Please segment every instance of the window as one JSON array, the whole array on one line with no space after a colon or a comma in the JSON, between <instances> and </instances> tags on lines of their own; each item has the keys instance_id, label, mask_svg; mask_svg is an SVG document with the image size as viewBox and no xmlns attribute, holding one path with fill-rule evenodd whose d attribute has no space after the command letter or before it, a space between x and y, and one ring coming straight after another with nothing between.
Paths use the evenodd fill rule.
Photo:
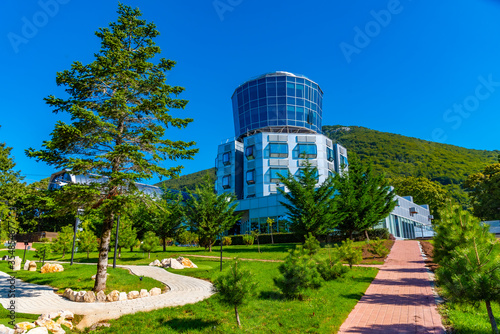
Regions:
<instances>
[{"instance_id":1,"label":"window","mask_svg":"<svg viewBox=\"0 0 500 334\"><path fill-rule=\"evenodd\" d=\"M223 164L226 165L230 165L231 163L231 152L227 152L223 154Z\"/></svg>"},{"instance_id":2,"label":"window","mask_svg":"<svg viewBox=\"0 0 500 334\"><path fill-rule=\"evenodd\" d=\"M246 147L245 151L245 155L248 160L252 160L255 159L255 155L254 145Z\"/></svg>"},{"instance_id":3,"label":"window","mask_svg":"<svg viewBox=\"0 0 500 334\"><path fill-rule=\"evenodd\" d=\"M299 144L298 147L299 158L303 158L301 159L308 158L316 158L317 156L317 149L315 144Z\"/></svg>"},{"instance_id":4,"label":"window","mask_svg":"<svg viewBox=\"0 0 500 334\"><path fill-rule=\"evenodd\" d=\"M348 162L346 157L341 155L340 158L341 166L343 165L348 166Z\"/></svg>"},{"instance_id":5,"label":"window","mask_svg":"<svg viewBox=\"0 0 500 334\"><path fill-rule=\"evenodd\" d=\"M228 189L231 188L231 184L230 186L231 180L231 176L229 175L225 175L224 177L223 175L222 182L222 186L224 189Z\"/></svg>"},{"instance_id":6,"label":"window","mask_svg":"<svg viewBox=\"0 0 500 334\"><path fill-rule=\"evenodd\" d=\"M270 152L269 156L271 157L275 157L282 158L288 157L288 144L284 143L270 143L269 146Z\"/></svg>"},{"instance_id":7,"label":"window","mask_svg":"<svg viewBox=\"0 0 500 334\"><path fill-rule=\"evenodd\" d=\"M255 184L255 170L250 170L246 172L246 180L247 184Z\"/></svg>"},{"instance_id":8,"label":"window","mask_svg":"<svg viewBox=\"0 0 500 334\"><path fill-rule=\"evenodd\" d=\"M299 168L299 169L296 175L301 178L304 177L304 168ZM316 171L314 175L315 179L318 180L319 180L319 174L317 168Z\"/></svg>"},{"instance_id":9,"label":"window","mask_svg":"<svg viewBox=\"0 0 500 334\"><path fill-rule=\"evenodd\" d=\"M334 153L333 149L329 148L327 148L327 157L328 161L332 162L333 160L334 162Z\"/></svg>"},{"instance_id":10,"label":"window","mask_svg":"<svg viewBox=\"0 0 500 334\"><path fill-rule=\"evenodd\" d=\"M270 181L273 183L279 182L280 180L280 176L287 177L289 172L287 168L271 168L270 171Z\"/></svg>"}]
</instances>

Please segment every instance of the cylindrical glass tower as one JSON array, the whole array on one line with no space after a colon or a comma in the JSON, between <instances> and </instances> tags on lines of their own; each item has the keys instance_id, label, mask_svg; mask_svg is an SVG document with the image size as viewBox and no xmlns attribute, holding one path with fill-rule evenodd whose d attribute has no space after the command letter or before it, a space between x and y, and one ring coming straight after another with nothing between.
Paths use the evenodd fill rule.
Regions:
<instances>
[{"instance_id":1,"label":"cylindrical glass tower","mask_svg":"<svg viewBox=\"0 0 500 334\"><path fill-rule=\"evenodd\" d=\"M322 119L322 101L323 93L320 87L314 82L305 77L286 72L279 71L263 75L246 82L238 87L232 95L234 124L236 137L242 137L250 132L260 129L271 132L278 131L288 132L292 131L321 133Z\"/></svg>"}]
</instances>

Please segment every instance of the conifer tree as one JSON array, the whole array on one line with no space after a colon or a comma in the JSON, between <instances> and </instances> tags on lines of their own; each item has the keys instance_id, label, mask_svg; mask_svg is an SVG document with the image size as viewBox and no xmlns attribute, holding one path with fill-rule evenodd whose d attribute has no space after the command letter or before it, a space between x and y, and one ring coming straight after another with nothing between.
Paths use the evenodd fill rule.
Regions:
<instances>
[{"instance_id":1,"label":"conifer tree","mask_svg":"<svg viewBox=\"0 0 500 334\"><path fill-rule=\"evenodd\" d=\"M155 174L161 177L172 177L179 173L182 166L166 168L161 165L163 160L191 159L197 150L191 148L194 142L174 141L163 138L169 126L181 129L186 127L193 119L176 118L170 113L170 109L184 109L188 101L176 98L185 89L177 86L171 86L166 83L166 72L174 68L175 62L162 58L155 58L161 51L153 39L159 35L154 24L141 19L141 11L119 3L118 21L110 24L109 28L100 28L95 35L101 39L101 47L93 62L87 65L75 61L70 69L57 74L56 84L66 87L67 98L49 97L44 100L57 112L69 113L71 123L57 121L51 139L44 142L42 150L28 149L27 155L45 162L54 167L71 169L74 175L96 175L96 181L84 187L72 186L74 207L99 208L104 217L100 237L99 256L94 292L106 289L106 273L111 232L116 218L131 200L127 194L136 190L136 182L150 178ZM151 62L157 59L156 64Z\"/></svg>"},{"instance_id":2,"label":"conifer tree","mask_svg":"<svg viewBox=\"0 0 500 334\"><path fill-rule=\"evenodd\" d=\"M77 233L78 242L78 246L80 250L85 251L87 254L87 259L89 259L89 253L97 248L98 242L97 244L97 239L94 233L91 229L90 224L91 223L87 221L83 221L82 226L83 230Z\"/></svg>"},{"instance_id":3,"label":"conifer tree","mask_svg":"<svg viewBox=\"0 0 500 334\"><path fill-rule=\"evenodd\" d=\"M61 231L58 233L58 237L56 239L54 243L53 248L56 252L62 253L62 258L64 258L65 254L71 250L72 249L72 245L74 234L73 226L69 225L62 227Z\"/></svg>"},{"instance_id":4,"label":"conifer tree","mask_svg":"<svg viewBox=\"0 0 500 334\"><path fill-rule=\"evenodd\" d=\"M143 240L140 247L143 251L148 253L148 258L150 258L150 254L152 250L153 252L155 248L158 244L158 238L154 232L150 231L149 231L147 232L146 232L143 238Z\"/></svg>"}]
</instances>

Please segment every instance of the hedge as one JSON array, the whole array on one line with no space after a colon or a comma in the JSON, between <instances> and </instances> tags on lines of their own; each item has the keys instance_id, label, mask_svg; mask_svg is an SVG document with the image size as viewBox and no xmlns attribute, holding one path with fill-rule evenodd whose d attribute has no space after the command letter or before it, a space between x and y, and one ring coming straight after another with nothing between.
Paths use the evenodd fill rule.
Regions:
<instances>
[{"instance_id":1,"label":"hedge","mask_svg":"<svg viewBox=\"0 0 500 334\"><path fill-rule=\"evenodd\" d=\"M273 233L272 236L275 244L284 243L293 243L302 242L301 238L296 235L292 233ZM246 245L243 241L243 235L228 235L231 239L231 245ZM271 238L271 234L259 234L259 244L271 244L272 242ZM220 245L220 244L218 239L214 245ZM253 245L257 244L257 240L255 240Z\"/></svg>"}]
</instances>

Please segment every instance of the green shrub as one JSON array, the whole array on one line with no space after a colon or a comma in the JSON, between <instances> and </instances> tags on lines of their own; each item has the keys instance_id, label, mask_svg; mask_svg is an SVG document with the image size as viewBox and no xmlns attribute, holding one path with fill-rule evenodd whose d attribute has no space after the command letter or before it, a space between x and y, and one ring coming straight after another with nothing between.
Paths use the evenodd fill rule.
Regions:
<instances>
[{"instance_id":1,"label":"green shrub","mask_svg":"<svg viewBox=\"0 0 500 334\"><path fill-rule=\"evenodd\" d=\"M341 242L343 243L340 246L336 245L336 251L338 254L340 259L347 262L349 265L351 269L354 264L359 264L362 260L362 249L360 248L355 248L352 240L351 239L347 239Z\"/></svg>"},{"instance_id":2,"label":"green shrub","mask_svg":"<svg viewBox=\"0 0 500 334\"><path fill-rule=\"evenodd\" d=\"M383 239L390 239L390 234L388 228L374 228L367 230L370 240L378 238ZM329 243L336 243L341 242L350 236L346 234L339 231L331 234L327 237ZM365 233L354 232L353 237L355 241L361 241L366 240Z\"/></svg>"},{"instance_id":3,"label":"green shrub","mask_svg":"<svg viewBox=\"0 0 500 334\"><path fill-rule=\"evenodd\" d=\"M274 241L274 244L285 243L294 243L303 242L304 240L292 233L272 233L272 237ZM243 239L246 234L242 235L232 235L228 236L232 239L231 245L246 245ZM271 244L272 242L271 238L271 234L259 234L259 240L260 244ZM214 244L219 246L219 240Z\"/></svg>"},{"instance_id":4,"label":"green shrub","mask_svg":"<svg viewBox=\"0 0 500 334\"><path fill-rule=\"evenodd\" d=\"M319 288L323 280L319 272L315 261L302 246L297 246L296 249L290 251L284 262L278 268L282 276L274 278L274 283L282 292L286 298L297 298L302 299L306 289L311 288Z\"/></svg>"},{"instance_id":5,"label":"green shrub","mask_svg":"<svg viewBox=\"0 0 500 334\"><path fill-rule=\"evenodd\" d=\"M379 238L370 241L370 248L369 248L372 253L377 255L380 257L384 258L388 255L390 251L384 244L384 240L382 240Z\"/></svg>"},{"instance_id":6,"label":"green shrub","mask_svg":"<svg viewBox=\"0 0 500 334\"><path fill-rule=\"evenodd\" d=\"M242 238L245 245L253 245L254 241L254 237L251 235L243 235L243 238Z\"/></svg>"},{"instance_id":7,"label":"green shrub","mask_svg":"<svg viewBox=\"0 0 500 334\"><path fill-rule=\"evenodd\" d=\"M222 238L222 242L224 246L228 246L231 245L232 241L233 240L229 237L225 236Z\"/></svg>"},{"instance_id":8,"label":"green shrub","mask_svg":"<svg viewBox=\"0 0 500 334\"><path fill-rule=\"evenodd\" d=\"M312 235L309 231L308 236L305 236L305 241L303 247L307 254L311 256L316 254L320 249L320 244L316 237Z\"/></svg>"},{"instance_id":9,"label":"green shrub","mask_svg":"<svg viewBox=\"0 0 500 334\"><path fill-rule=\"evenodd\" d=\"M194 233L190 231L184 230L181 232L177 234L176 240L179 244L184 245L189 245L198 244L199 240L198 241L198 236Z\"/></svg>"},{"instance_id":10,"label":"green shrub","mask_svg":"<svg viewBox=\"0 0 500 334\"><path fill-rule=\"evenodd\" d=\"M36 258L43 259L44 255L44 252L46 257L49 256L52 250L52 244L50 243L45 243L37 246L34 257Z\"/></svg>"},{"instance_id":11,"label":"green shrub","mask_svg":"<svg viewBox=\"0 0 500 334\"><path fill-rule=\"evenodd\" d=\"M331 252L331 247L327 244L327 254L325 255L315 257L318 264L318 271L323 279L326 281L334 280L344 275L349 269L340 262L339 255L335 252Z\"/></svg>"}]
</instances>

